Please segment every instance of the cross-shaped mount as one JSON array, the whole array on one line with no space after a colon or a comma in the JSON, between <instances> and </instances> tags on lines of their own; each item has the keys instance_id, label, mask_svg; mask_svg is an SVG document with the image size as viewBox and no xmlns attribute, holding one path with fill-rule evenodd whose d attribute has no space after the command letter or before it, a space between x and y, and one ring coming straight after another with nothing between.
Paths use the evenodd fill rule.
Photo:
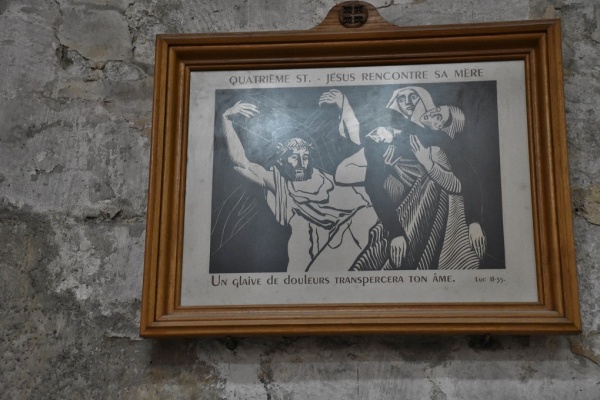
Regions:
<instances>
[{"instance_id":1,"label":"cross-shaped mount","mask_svg":"<svg viewBox=\"0 0 600 400\"><path fill-rule=\"evenodd\" d=\"M344 27L349 28L356 28L361 26L366 23L368 18L368 14L367 7L363 4L358 2L354 3L347 3L342 6L339 14L340 22Z\"/></svg>"}]
</instances>

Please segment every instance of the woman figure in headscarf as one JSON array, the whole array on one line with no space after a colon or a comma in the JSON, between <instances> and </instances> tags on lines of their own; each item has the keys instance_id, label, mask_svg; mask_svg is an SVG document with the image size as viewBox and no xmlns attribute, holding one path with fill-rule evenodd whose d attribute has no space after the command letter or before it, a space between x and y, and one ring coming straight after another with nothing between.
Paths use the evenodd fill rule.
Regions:
<instances>
[{"instance_id":1,"label":"woman figure in headscarf","mask_svg":"<svg viewBox=\"0 0 600 400\"><path fill-rule=\"evenodd\" d=\"M363 140L363 149L346 160L338 169L336 176L342 183L355 184L362 180L380 221L371 231L371 243L358 258L353 268L359 270L370 269L471 269L479 266L478 255L469 241L464 209L463 185L453 172L446 150L455 153L452 138L464 125L464 115L458 108L450 106L435 107L430 95L425 89L418 87L405 87L394 92L386 108L393 111L385 127L380 127L369 132ZM342 102L342 112L350 123L340 121L340 128L360 129L358 122L346 117L355 114L345 98ZM321 98L322 102L328 102L324 94ZM358 136L355 131L349 138Z\"/></svg>"},{"instance_id":2,"label":"woman figure in headscarf","mask_svg":"<svg viewBox=\"0 0 600 400\"><path fill-rule=\"evenodd\" d=\"M333 89L323 94L320 99L319 105L326 104L336 104L341 112L339 126L340 136L349 138L354 144L363 145L366 138L380 142L385 140L389 142L395 137L400 138L401 132L413 130L415 125L424 128L421 118L426 111L436 108L429 92L423 88L415 86L409 86L395 90L386 106L386 113L377 113L374 122L362 124L367 126L369 133L361 140L361 124L357 119L352 107L345 96L338 89ZM355 154L349 157L338 166L336 173L336 179L341 183L350 184L363 183L367 166L363 148ZM399 147L410 153L410 145L405 134L403 139L405 145ZM441 134L437 140L446 140ZM429 145L429 140L425 139L425 145Z\"/></svg>"}]
</instances>

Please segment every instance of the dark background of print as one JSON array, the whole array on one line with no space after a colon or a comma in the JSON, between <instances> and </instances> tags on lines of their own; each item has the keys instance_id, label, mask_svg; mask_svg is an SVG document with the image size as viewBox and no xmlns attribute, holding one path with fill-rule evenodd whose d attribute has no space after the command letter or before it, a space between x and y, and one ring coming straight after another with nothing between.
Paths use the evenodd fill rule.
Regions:
<instances>
[{"instance_id":1,"label":"dark background of print","mask_svg":"<svg viewBox=\"0 0 600 400\"><path fill-rule=\"evenodd\" d=\"M286 272L287 252L290 229L277 223L266 202L263 189L249 182L235 172L226 150L222 133L221 118L223 112L238 101L256 104L261 113L253 119L235 115L232 121L245 149L248 159L269 169L276 163L277 144L293 137L303 138L315 146L313 154L315 167L333 175L338 163L361 148L338 134L339 112L335 105L318 105L319 96L333 87L254 89L216 90L214 161L213 174L210 273L281 272ZM481 225L486 235L487 243L486 255L481 263L481 269L504 269L505 265L502 215L496 83L492 81L476 82L417 84L430 92L435 105L454 105L462 109L466 117L465 129L455 137L480 179L482 198L482 216ZM359 121L376 121L390 111L385 108L395 90L412 84L337 87L346 95ZM368 132L361 130L361 137Z\"/></svg>"}]
</instances>

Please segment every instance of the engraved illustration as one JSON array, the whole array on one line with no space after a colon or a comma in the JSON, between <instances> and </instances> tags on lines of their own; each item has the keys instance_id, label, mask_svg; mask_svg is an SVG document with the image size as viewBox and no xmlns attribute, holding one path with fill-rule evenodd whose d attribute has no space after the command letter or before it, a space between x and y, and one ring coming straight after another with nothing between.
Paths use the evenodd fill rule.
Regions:
<instances>
[{"instance_id":1,"label":"engraved illustration","mask_svg":"<svg viewBox=\"0 0 600 400\"><path fill-rule=\"evenodd\" d=\"M498 127L495 81L483 82L435 83L418 85L385 85L267 89L232 89L216 91L210 272L284 272L288 273L387 270L505 268L499 163Z\"/></svg>"}]
</instances>

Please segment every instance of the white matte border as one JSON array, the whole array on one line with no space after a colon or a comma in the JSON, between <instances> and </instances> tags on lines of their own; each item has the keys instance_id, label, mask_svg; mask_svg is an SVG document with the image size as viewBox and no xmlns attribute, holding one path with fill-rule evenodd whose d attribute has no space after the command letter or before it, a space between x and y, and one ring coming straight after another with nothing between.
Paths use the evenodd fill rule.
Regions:
<instances>
[{"instance_id":1,"label":"white matte border","mask_svg":"<svg viewBox=\"0 0 600 400\"><path fill-rule=\"evenodd\" d=\"M185 210L181 302L182 306L225 305L300 304L371 303L453 303L536 302L538 298L534 246L525 87L524 61L502 61L496 62L324 69L191 72L187 176ZM500 158L506 270L438 271L387 271L326 274L309 273L292 275L284 273L210 274L209 268L215 96L215 89L275 88L316 86L333 87L388 84L415 85L423 83L484 81L497 81ZM332 81L331 73L352 74L359 78L349 82ZM482 70L475 77L456 76L455 71ZM345 277L360 277L359 283L336 283ZM318 284L306 282L309 277L323 277ZM278 284L267 284L268 278L277 279ZM375 79L378 72L383 79ZM439 71L447 71L446 77Z\"/></svg>"}]
</instances>

